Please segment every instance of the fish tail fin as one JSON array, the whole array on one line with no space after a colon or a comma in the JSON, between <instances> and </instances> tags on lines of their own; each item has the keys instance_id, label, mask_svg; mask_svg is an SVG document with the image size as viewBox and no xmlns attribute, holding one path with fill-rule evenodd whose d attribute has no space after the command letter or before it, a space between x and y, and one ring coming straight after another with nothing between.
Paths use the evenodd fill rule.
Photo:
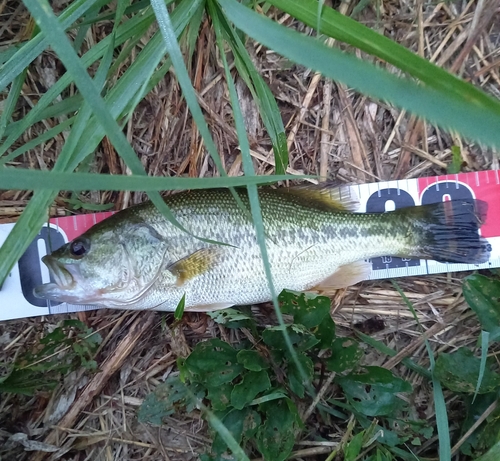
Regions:
<instances>
[{"instance_id":1,"label":"fish tail fin","mask_svg":"<svg viewBox=\"0 0 500 461\"><path fill-rule=\"evenodd\" d=\"M404 209L411 215L414 220L413 228L415 233L417 253L415 256L425 259L431 259L442 262L476 264L486 263L490 258L491 246L484 238L479 235L479 229L486 219L488 206L486 202L479 200L457 200Z\"/></svg>"}]
</instances>

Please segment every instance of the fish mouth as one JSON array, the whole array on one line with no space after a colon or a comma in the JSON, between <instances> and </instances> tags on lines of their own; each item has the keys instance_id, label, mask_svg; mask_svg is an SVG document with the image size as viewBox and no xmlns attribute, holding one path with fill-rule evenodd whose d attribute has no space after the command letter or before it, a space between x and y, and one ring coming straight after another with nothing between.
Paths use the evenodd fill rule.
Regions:
<instances>
[{"instance_id":1,"label":"fish mouth","mask_svg":"<svg viewBox=\"0 0 500 461\"><path fill-rule=\"evenodd\" d=\"M50 255L47 255L42 258L42 262L46 265L55 283L48 283L36 287L33 292L37 298L59 300L66 294L75 288L76 282L72 273L61 263L55 258Z\"/></svg>"}]
</instances>

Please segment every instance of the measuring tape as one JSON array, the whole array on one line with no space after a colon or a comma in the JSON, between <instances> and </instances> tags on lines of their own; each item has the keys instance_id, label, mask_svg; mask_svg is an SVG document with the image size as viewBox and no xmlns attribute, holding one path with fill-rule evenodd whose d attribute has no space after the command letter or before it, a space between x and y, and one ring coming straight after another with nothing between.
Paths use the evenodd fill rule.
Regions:
<instances>
[{"instance_id":1,"label":"measuring tape","mask_svg":"<svg viewBox=\"0 0 500 461\"><path fill-rule=\"evenodd\" d=\"M382 212L410 206L421 205L451 200L466 200L479 199L488 203L488 212L486 221L481 228L481 235L487 239L492 248L490 260L482 265L438 263L434 261L393 257L381 257L371 259L372 269L370 279L378 279L462 271L500 267L500 178L498 170L469 173L365 184L351 186L352 191L359 197L360 205L359 212ZM34 316L74 312L96 309L95 306L61 303L35 298L33 294L33 287L50 281L49 271L41 261L43 256L83 233L95 224L110 216L113 212L106 212L50 219L49 225L43 227L7 278L0 292L0 320L4 320ZM0 228L0 243L2 245L15 224L2 224Z\"/></svg>"}]
</instances>

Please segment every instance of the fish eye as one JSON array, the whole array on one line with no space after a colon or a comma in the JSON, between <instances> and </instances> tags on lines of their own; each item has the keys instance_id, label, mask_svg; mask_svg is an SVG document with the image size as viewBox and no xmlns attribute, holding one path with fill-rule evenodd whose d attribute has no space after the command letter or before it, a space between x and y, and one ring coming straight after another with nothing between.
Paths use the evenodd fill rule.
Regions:
<instances>
[{"instance_id":1,"label":"fish eye","mask_svg":"<svg viewBox=\"0 0 500 461\"><path fill-rule=\"evenodd\" d=\"M84 256L90 249L90 240L84 237L82 237L75 239L70 245L70 254L76 258L80 258Z\"/></svg>"}]
</instances>

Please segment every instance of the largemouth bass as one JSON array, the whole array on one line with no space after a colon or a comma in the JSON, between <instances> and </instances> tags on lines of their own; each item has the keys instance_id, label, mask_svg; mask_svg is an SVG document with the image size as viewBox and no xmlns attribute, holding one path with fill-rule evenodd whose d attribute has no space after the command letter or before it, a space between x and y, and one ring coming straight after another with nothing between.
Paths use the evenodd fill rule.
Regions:
<instances>
[{"instance_id":1,"label":"largemouth bass","mask_svg":"<svg viewBox=\"0 0 500 461\"><path fill-rule=\"evenodd\" d=\"M93 305L110 308L174 310L185 295L185 310L204 311L269 301L271 296L253 223L250 217L247 190L236 190L244 206L239 205L228 189L213 189L183 192L167 197L165 201L178 221L191 235L172 224L150 202L126 209L97 224L81 236L43 258L55 283L46 284L35 288L35 296L62 302ZM350 196L349 187L298 188L284 189L262 188L259 192L268 254L274 286L278 294L283 289L324 292L354 284L367 278L370 272L369 258L387 255L479 264L488 261L490 247L477 231L486 218L486 203L479 201L456 201L401 209L384 213L353 213L358 206L356 198ZM225 244L206 243L197 236Z\"/></svg>"}]
</instances>

